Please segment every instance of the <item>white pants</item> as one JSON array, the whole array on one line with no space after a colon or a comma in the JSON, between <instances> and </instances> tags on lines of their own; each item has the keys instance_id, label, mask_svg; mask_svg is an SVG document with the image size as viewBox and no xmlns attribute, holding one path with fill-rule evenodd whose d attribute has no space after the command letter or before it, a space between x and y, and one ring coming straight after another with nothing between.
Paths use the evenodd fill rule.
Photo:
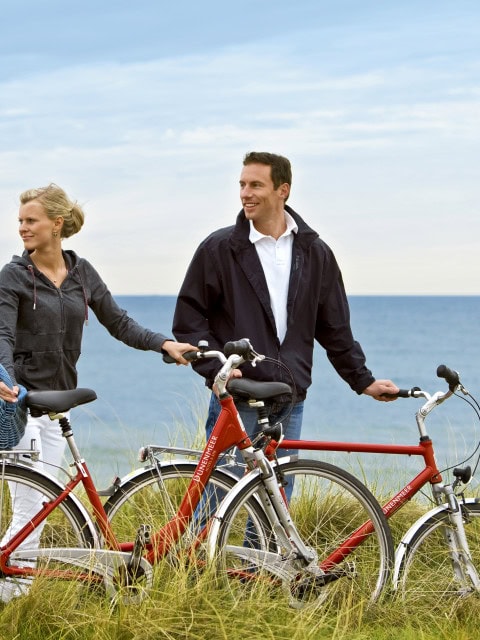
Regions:
<instances>
[{"instance_id":1,"label":"white pants","mask_svg":"<svg viewBox=\"0 0 480 640\"><path fill-rule=\"evenodd\" d=\"M30 449L32 440L35 440L35 447L39 452L39 460L31 463L33 467L55 476L62 462L65 448L65 439L62 435L58 420L51 421L47 414L38 418L28 417L25 434L15 449ZM40 492L33 490L26 486L15 483L9 483L13 513L12 520L1 542L2 546L29 521L32 516L39 512L42 506L43 496ZM25 548L38 548L43 525L40 525L27 539L21 546ZM64 414L69 417L68 413Z\"/></svg>"}]
</instances>

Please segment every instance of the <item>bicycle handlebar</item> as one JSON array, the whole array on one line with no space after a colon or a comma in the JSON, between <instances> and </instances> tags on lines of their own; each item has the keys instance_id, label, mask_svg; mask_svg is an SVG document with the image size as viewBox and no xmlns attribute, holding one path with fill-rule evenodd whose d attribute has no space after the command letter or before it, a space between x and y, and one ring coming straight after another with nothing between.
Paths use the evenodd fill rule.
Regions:
<instances>
[{"instance_id":1,"label":"bicycle handlebar","mask_svg":"<svg viewBox=\"0 0 480 640\"><path fill-rule=\"evenodd\" d=\"M413 391L418 389L415 387L411 389L409 390L403 389L399 389L398 393L394 395L396 395L396 397L403 398L408 398L413 396Z\"/></svg>"},{"instance_id":2,"label":"bicycle handlebar","mask_svg":"<svg viewBox=\"0 0 480 640\"><path fill-rule=\"evenodd\" d=\"M393 394L386 393L382 394L382 397L401 398L405 398L416 397L414 393L420 391L420 387L414 387L410 389L401 389L396 393L391 393Z\"/></svg>"},{"instance_id":3,"label":"bicycle handlebar","mask_svg":"<svg viewBox=\"0 0 480 640\"><path fill-rule=\"evenodd\" d=\"M437 377L445 379L449 387L449 392L453 393L461 384L460 381L459 373L445 365L443 363L437 367ZM425 397L429 395L418 387L414 387L408 390L404 389L399 389L398 393L394 394L382 394L385 396L398 398Z\"/></svg>"},{"instance_id":4,"label":"bicycle handlebar","mask_svg":"<svg viewBox=\"0 0 480 640\"><path fill-rule=\"evenodd\" d=\"M223 353L215 350L208 350L208 342L199 342L199 351L189 351L184 353L183 356L189 363L201 359L216 357L224 363L226 359L233 355L239 356L245 361L254 363L265 358L257 353L248 339L244 338L236 341L227 342L224 346ZM163 361L168 364L177 363L178 361L169 355L164 353Z\"/></svg>"},{"instance_id":5,"label":"bicycle handlebar","mask_svg":"<svg viewBox=\"0 0 480 640\"><path fill-rule=\"evenodd\" d=\"M189 361L187 362L192 362L198 359L199 355L200 352L194 351L189 351L182 354L185 360ZM163 354L163 361L167 364L171 364L179 362L171 356L167 354Z\"/></svg>"},{"instance_id":6,"label":"bicycle handlebar","mask_svg":"<svg viewBox=\"0 0 480 640\"><path fill-rule=\"evenodd\" d=\"M448 384L448 390L443 392L438 391L432 395L418 387L414 387L409 390L399 389L398 394L391 394L393 397L412 398L425 398L426 402L422 406L416 413L417 424L421 437L428 437L425 427L425 419L432 410L454 394L459 388L464 394L468 394L461 383L459 373L451 369L445 365L439 365L437 368L437 376L446 380Z\"/></svg>"},{"instance_id":7,"label":"bicycle handlebar","mask_svg":"<svg viewBox=\"0 0 480 640\"><path fill-rule=\"evenodd\" d=\"M442 364L437 367L437 376L446 380L448 384L451 391L454 391L459 384L460 384L459 373Z\"/></svg>"},{"instance_id":8,"label":"bicycle handlebar","mask_svg":"<svg viewBox=\"0 0 480 640\"><path fill-rule=\"evenodd\" d=\"M224 353L226 357L234 354L238 355L242 357L246 360L251 360L257 355L248 339L239 339L241 340L227 342L224 347Z\"/></svg>"},{"instance_id":9,"label":"bicycle handlebar","mask_svg":"<svg viewBox=\"0 0 480 640\"><path fill-rule=\"evenodd\" d=\"M207 351L208 343L204 342L199 344L199 351L187 351L183 355L186 361L193 362L200 359L217 357L224 365L228 358L232 359L229 371L243 362L250 361L254 367L256 362L264 359L264 357L256 352L248 338L235 341L226 342L223 352L213 350ZM445 365L442 364L437 367L437 377L445 379L449 387L449 391L444 393L439 392L432 398L435 405L440 403L456 391L459 386L461 387L459 373ZM424 397L431 401L430 395L418 387L413 387L410 389L401 389L395 394L382 394L385 396L400 398L415 398ZM177 361L166 353L163 357L164 363L176 363ZM220 375L223 371L222 379L226 380L227 378L222 368ZM234 359L232 356L238 356L240 361Z\"/></svg>"}]
</instances>

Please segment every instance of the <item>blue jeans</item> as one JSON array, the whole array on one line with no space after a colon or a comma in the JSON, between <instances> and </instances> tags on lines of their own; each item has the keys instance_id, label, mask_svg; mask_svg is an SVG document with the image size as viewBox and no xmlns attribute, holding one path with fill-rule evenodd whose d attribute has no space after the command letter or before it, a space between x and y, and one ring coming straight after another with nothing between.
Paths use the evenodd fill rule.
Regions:
<instances>
[{"instance_id":1,"label":"blue jeans","mask_svg":"<svg viewBox=\"0 0 480 640\"><path fill-rule=\"evenodd\" d=\"M270 424L282 422L284 438L289 439L300 439L304 404L302 400L291 407L290 403L280 403L272 401L265 401ZM257 409L249 406L247 402L237 402L235 403L247 433L252 441L263 429L258 423ZM221 406L216 395L212 392L206 424L206 435L208 440L220 412ZM207 496L209 507L207 511L211 514L223 497L219 491L213 492L208 486L200 505L205 508ZM254 548L259 548L259 542L252 522L249 518L246 524L245 536L243 546ZM290 479L284 487L286 497L289 501L293 491L293 479ZM297 450L277 449L278 457L296 454ZM233 472L241 477L245 471L241 465L230 468ZM236 457L238 462L242 462L241 454L237 450ZM202 518L202 525L206 520Z\"/></svg>"},{"instance_id":2,"label":"blue jeans","mask_svg":"<svg viewBox=\"0 0 480 640\"><path fill-rule=\"evenodd\" d=\"M300 439L303 416L304 405L303 401L294 404L291 412L289 416L287 414L291 407L290 403L278 403L271 401L265 401L270 423L282 422L284 435L285 439ZM237 402L235 403L247 433L252 440L260 433L261 427L257 422L257 410L249 406L247 402ZM212 392L206 423L206 437L209 438L220 413L221 406L216 395ZM278 456L286 456L296 454L298 450L277 449ZM237 460L242 461L241 456L237 451Z\"/></svg>"},{"instance_id":3,"label":"blue jeans","mask_svg":"<svg viewBox=\"0 0 480 640\"><path fill-rule=\"evenodd\" d=\"M290 403L280 403L266 402L270 422L275 421L281 421L283 425L283 432L286 439L300 439L303 414L303 401L295 404L290 415L285 420L281 418L287 415L290 408ZM224 496L220 490L207 485L193 519L197 526L203 526ZM262 429L257 422L258 417L256 409L249 406L247 402L236 402L236 405L247 432L251 439L255 438ZM216 395L212 392L206 423L206 435L208 440L220 413L221 406ZM297 450L277 449L278 457L296 454ZM240 477L244 474L244 466L232 466L230 470ZM287 498L289 498L293 489L293 484L291 480L285 488ZM243 461L241 454L237 450L236 455L238 463Z\"/></svg>"}]
</instances>

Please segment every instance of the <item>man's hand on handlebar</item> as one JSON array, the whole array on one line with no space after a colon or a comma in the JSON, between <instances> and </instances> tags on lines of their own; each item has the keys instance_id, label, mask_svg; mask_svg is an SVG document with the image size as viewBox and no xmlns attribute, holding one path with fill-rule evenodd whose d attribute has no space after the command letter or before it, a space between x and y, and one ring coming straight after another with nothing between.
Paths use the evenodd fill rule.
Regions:
<instances>
[{"instance_id":1,"label":"man's hand on handlebar","mask_svg":"<svg viewBox=\"0 0 480 640\"><path fill-rule=\"evenodd\" d=\"M243 375L241 370L237 369L233 369L230 374L229 379L229 380L233 378L239 378ZM218 389L216 384L214 384L212 388L213 392L218 396L219 394Z\"/></svg>"},{"instance_id":2,"label":"man's hand on handlebar","mask_svg":"<svg viewBox=\"0 0 480 640\"><path fill-rule=\"evenodd\" d=\"M198 347L193 346L188 343L182 343L176 342L172 340L167 340L162 344L162 349L167 352L169 356L170 356L175 360L177 365L184 364L182 365L187 365L190 363L181 355L186 352L193 351L198 351Z\"/></svg>"},{"instance_id":3,"label":"man's hand on handlebar","mask_svg":"<svg viewBox=\"0 0 480 640\"><path fill-rule=\"evenodd\" d=\"M388 402L396 400L398 396L399 389L392 381L388 380L376 380L364 390L363 389L363 394L373 397L376 401Z\"/></svg>"}]
</instances>

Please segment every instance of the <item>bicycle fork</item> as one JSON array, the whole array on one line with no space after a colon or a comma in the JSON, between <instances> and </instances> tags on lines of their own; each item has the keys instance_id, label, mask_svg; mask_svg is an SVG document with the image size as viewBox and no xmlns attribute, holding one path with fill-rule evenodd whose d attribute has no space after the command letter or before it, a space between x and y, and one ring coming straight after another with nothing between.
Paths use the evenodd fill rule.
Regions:
<instances>
[{"instance_id":1,"label":"bicycle fork","mask_svg":"<svg viewBox=\"0 0 480 640\"><path fill-rule=\"evenodd\" d=\"M255 563L276 577L281 579L289 595L291 606L298 607L323 597L325 586L341 578L352 578L355 574L354 566L347 562L341 567L333 567L326 572L321 567L317 551L304 542L290 515L287 498L277 475L277 471L270 461L261 450L244 450L243 454L248 467L256 473L261 481L256 494L269 521L278 549L277 553L256 549L236 548L237 555ZM281 477L281 469L277 470Z\"/></svg>"},{"instance_id":2,"label":"bicycle fork","mask_svg":"<svg viewBox=\"0 0 480 640\"><path fill-rule=\"evenodd\" d=\"M276 473L269 460L264 456L259 459L258 467L260 468L264 489L259 491L259 497L263 507L266 512L281 549L289 549L290 553L283 556L287 560L296 560L293 566L296 571L304 571L305 573L302 578L297 572L295 576L296 585L294 589L298 592L316 587L320 588L341 578L353 578L356 573L354 563L346 562L341 566L330 565L328 570L322 568L317 551L311 547L306 545L292 520L288 507L287 497L280 487L280 483ZM277 474L282 475L281 467Z\"/></svg>"},{"instance_id":3,"label":"bicycle fork","mask_svg":"<svg viewBox=\"0 0 480 640\"><path fill-rule=\"evenodd\" d=\"M263 487L259 492L259 498L263 508L270 522L282 552L284 559L304 560L305 564L309 565L318 559L316 552L305 544L300 536L290 515L273 466L264 454L263 450L255 450L252 457L255 461L255 466L259 469Z\"/></svg>"},{"instance_id":4,"label":"bicycle fork","mask_svg":"<svg viewBox=\"0 0 480 640\"><path fill-rule=\"evenodd\" d=\"M455 579L459 583L461 592L468 593L474 590L480 593L480 579L472 559L465 530L464 511L461 503L456 496L452 485L434 487L434 496L437 501L444 494L449 508L449 519L452 527L444 527L444 535L446 543L448 547Z\"/></svg>"}]
</instances>

